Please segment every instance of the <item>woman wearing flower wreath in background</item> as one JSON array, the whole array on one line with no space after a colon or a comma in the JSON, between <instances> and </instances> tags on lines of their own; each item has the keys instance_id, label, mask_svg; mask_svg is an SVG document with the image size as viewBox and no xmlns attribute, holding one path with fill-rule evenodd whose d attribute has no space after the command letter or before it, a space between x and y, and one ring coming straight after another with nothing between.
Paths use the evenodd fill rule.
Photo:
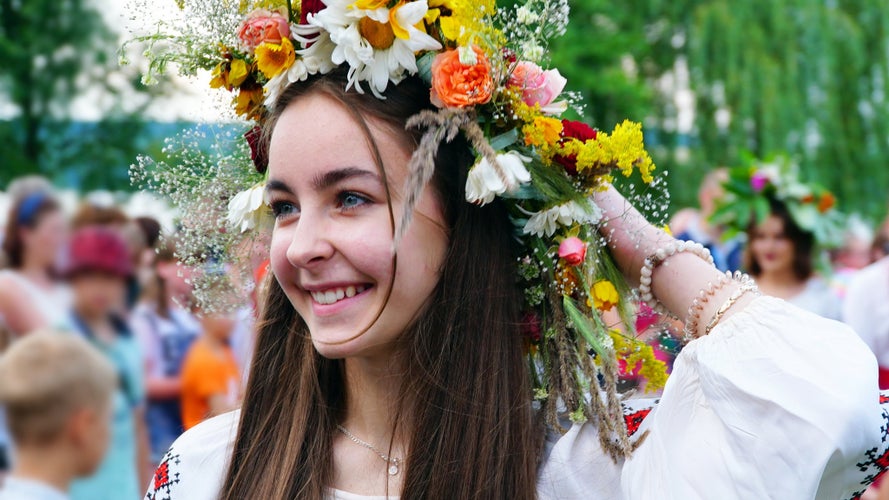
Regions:
<instances>
[{"instance_id":1,"label":"woman wearing flower wreath in background","mask_svg":"<svg viewBox=\"0 0 889 500\"><path fill-rule=\"evenodd\" d=\"M833 195L819 186L799 182L796 167L781 157L774 162L732 169L724 185L726 193L712 219L729 226L729 233L746 232L747 244L744 255L744 267L756 281L761 292L781 299L827 318L839 320L841 315L841 300L827 280L816 272L820 252L828 246L838 243L841 234L840 217L835 208Z\"/></svg>"},{"instance_id":2,"label":"woman wearing flower wreath in background","mask_svg":"<svg viewBox=\"0 0 889 500\"><path fill-rule=\"evenodd\" d=\"M558 119L561 78L526 61L543 55L539 42L563 29L568 16L565 2L531 2L497 17L519 20L498 28L493 3L406 1L390 7L383 2L332 0L304 4L299 26L287 26L297 13L253 13L243 27L273 31L272 41L225 51L215 76L234 90L263 83L271 111L254 108L265 124L268 140L253 152L260 169L268 153L267 192L276 221L270 250L272 273L243 408L196 426L175 442L158 469L147 499L436 498L841 498L856 496L880 469L882 415L871 356L850 330L771 298L759 297L748 279L720 274L702 246L676 241L646 221L610 184L613 169L651 181L652 163L642 147L639 126L625 122L609 134ZM683 317L691 341L681 354L660 402L625 400L614 390L617 359L631 360L642 349L601 322L601 310L617 306L631 332L629 281L656 310ZM565 240L585 250L558 255ZM662 376L652 360L648 374L653 381ZM290 35L302 49L296 59Z\"/></svg>"}]
</instances>

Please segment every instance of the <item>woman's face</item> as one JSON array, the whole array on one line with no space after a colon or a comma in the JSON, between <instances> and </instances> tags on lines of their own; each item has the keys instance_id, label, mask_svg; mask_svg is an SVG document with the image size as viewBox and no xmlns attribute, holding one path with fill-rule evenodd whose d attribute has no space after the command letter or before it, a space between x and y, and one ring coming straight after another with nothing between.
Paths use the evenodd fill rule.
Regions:
<instances>
[{"instance_id":1,"label":"woman's face","mask_svg":"<svg viewBox=\"0 0 889 500\"><path fill-rule=\"evenodd\" d=\"M792 268L794 259L794 246L792 241L786 236L782 219L774 215L770 215L766 220L755 228L752 235L751 246L752 255L764 273L783 272Z\"/></svg>"},{"instance_id":2,"label":"woman's face","mask_svg":"<svg viewBox=\"0 0 889 500\"><path fill-rule=\"evenodd\" d=\"M418 202L412 224L398 247L397 272L393 265L393 238L385 185L361 127L344 108L330 97L315 93L292 102L278 119L270 142L268 196L276 218L270 253L272 270L287 297L307 325L315 347L324 357L335 358L387 354L394 340L407 328L426 304L437 282L447 246L444 218L438 196L427 186ZM366 119L386 170L396 223L401 218L401 193L411 152L400 135L373 118ZM386 298L395 272L391 295Z\"/></svg>"},{"instance_id":3,"label":"woman's face","mask_svg":"<svg viewBox=\"0 0 889 500\"><path fill-rule=\"evenodd\" d=\"M58 210L53 210L40 215L35 226L31 228L22 228L22 235L24 247L24 253L31 256L48 266L55 264L57 259L67 240L68 234L68 225L62 212Z\"/></svg>"}]
</instances>

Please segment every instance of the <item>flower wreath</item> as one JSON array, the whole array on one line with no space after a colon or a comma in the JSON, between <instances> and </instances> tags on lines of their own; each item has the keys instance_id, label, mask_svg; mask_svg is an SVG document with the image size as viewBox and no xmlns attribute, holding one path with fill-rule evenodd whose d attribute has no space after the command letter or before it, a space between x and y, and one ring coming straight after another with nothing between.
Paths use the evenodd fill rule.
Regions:
<instances>
[{"instance_id":1,"label":"flower wreath","mask_svg":"<svg viewBox=\"0 0 889 500\"><path fill-rule=\"evenodd\" d=\"M826 249L841 243L843 217L835 207L837 198L829 191L816 183L803 183L800 179L798 166L785 156L775 156L768 160L762 161L750 158L745 166L731 168L727 179L723 184L725 195L719 199L711 220L726 227L726 239L744 233L752 221L762 223L770 214L770 201L775 200L784 204L794 222L803 230L812 234L818 246Z\"/></svg>"},{"instance_id":2,"label":"flower wreath","mask_svg":"<svg viewBox=\"0 0 889 500\"><path fill-rule=\"evenodd\" d=\"M564 33L568 19L568 0L530 0L511 8L497 9L493 0L303 0L300 5L286 1L242 1L236 17L222 0L196 0L189 11L195 36L188 36L188 28L174 36L151 35L139 39L149 42L149 81L170 62L177 62L186 74L201 68L212 71L211 87L231 90L236 114L262 123L271 105L287 85L347 65L349 89L383 98L384 91L410 75L420 75L430 86L430 98L438 111L423 111L406 124L424 130L420 145L410 161L405 216L395 231L396 244L410 222L411 208L432 173L433 157L440 141L463 131L478 157L468 174L465 192L466 201L483 206L498 197L506 202L526 251L517 266L525 293L525 338L537 400L544 409L548 424L562 430L559 417L567 413L574 422L598 421L603 445L624 454L631 450L615 386L618 358L648 379L648 390L660 389L666 381L666 365L655 358L650 346L633 336L633 293L612 260L598 226L606 222L589 196L611 181L615 170L628 177L637 170L645 183L652 183L654 164L644 147L641 125L626 120L608 133L560 117L577 98L563 92L566 82L557 69L542 69L548 40ZM229 200L229 226L240 231L257 226L265 215L262 181ZM247 133L255 167L263 173L267 162L255 128ZM626 334L607 326L601 313L615 309L620 313ZM206 30L217 30L217 39L207 41Z\"/></svg>"}]
</instances>

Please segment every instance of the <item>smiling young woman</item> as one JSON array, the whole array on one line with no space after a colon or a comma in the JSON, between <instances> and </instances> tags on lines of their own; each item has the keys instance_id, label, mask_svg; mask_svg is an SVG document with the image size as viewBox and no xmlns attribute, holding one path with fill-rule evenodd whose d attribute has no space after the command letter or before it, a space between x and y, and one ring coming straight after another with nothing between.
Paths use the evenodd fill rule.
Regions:
<instances>
[{"instance_id":1,"label":"smiling young woman","mask_svg":"<svg viewBox=\"0 0 889 500\"><path fill-rule=\"evenodd\" d=\"M248 489L255 498L320 498L329 488L356 493L421 497L429 491L450 492L451 497L532 498L542 433L535 423L529 398L530 386L515 325L521 322L519 290L514 286L516 247L507 213L497 202L481 209L461 201L462 188L472 158L464 140L441 146L435 177L418 202L413 223L393 253L394 221L400 220L406 166L417 140L402 131L406 120L428 105L428 90L418 78L403 82L382 101L344 90L342 72L289 88L280 99L270 123L268 192L276 223L270 251L275 277L247 393L243 422L224 492L227 498L243 498ZM337 428L337 424L401 462L400 474L388 475L389 464L371 450L363 450ZM288 480L259 484L249 479L267 470L286 470Z\"/></svg>"}]
</instances>

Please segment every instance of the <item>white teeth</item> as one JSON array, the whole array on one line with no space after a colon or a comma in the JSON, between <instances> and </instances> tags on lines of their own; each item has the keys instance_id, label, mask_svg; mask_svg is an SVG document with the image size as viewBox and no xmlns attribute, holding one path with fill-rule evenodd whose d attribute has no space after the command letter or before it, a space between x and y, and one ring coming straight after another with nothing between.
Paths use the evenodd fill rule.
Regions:
<instances>
[{"instance_id":1,"label":"white teeth","mask_svg":"<svg viewBox=\"0 0 889 500\"><path fill-rule=\"evenodd\" d=\"M367 289L362 285L357 286L349 286L345 288L339 288L323 291L317 291L311 292L311 295L314 300L320 304L327 305L335 303L346 298L351 298Z\"/></svg>"}]
</instances>

